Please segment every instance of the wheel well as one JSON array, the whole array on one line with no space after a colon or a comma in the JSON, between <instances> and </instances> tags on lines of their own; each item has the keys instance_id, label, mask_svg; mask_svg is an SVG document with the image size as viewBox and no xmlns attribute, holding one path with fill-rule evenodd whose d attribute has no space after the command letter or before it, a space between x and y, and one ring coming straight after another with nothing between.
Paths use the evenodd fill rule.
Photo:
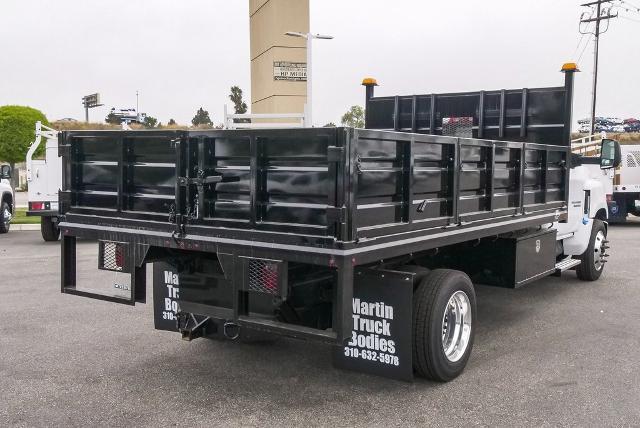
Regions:
<instances>
[{"instance_id":1,"label":"wheel well","mask_svg":"<svg viewBox=\"0 0 640 428\"><path fill-rule=\"evenodd\" d=\"M604 221L607 221L607 211L603 208L602 208L598 210L594 218L597 219Z\"/></svg>"},{"instance_id":2,"label":"wheel well","mask_svg":"<svg viewBox=\"0 0 640 428\"><path fill-rule=\"evenodd\" d=\"M12 213L12 215L14 210L13 207L13 199L11 194L9 193L4 193L2 196L2 202L7 202Z\"/></svg>"},{"instance_id":3,"label":"wheel well","mask_svg":"<svg viewBox=\"0 0 640 428\"><path fill-rule=\"evenodd\" d=\"M607 211L603 208L602 208L598 210L594 218L595 219L597 219L603 221L605 226L605 231L608 231L608 224Z\"/></svg>"}]
</instances>

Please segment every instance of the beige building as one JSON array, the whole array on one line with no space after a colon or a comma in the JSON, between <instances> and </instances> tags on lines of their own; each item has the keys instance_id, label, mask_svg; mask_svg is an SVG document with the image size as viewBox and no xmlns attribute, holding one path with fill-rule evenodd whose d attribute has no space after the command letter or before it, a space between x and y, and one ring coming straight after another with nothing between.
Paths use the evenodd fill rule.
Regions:
<instances>
[{"instance_id":1,"label":"beige building","mask_svg":"<svg viewBox=\"0 0 640 428\"><path fill-rule=\"evenodd\" d=\"M306 39L286 36L285 32L295 32L308 33L310 28L309 7L309 0L250 0L250 45L251 67L251 113L303 113L306 100Z\"/></svg>"}]
</instances>

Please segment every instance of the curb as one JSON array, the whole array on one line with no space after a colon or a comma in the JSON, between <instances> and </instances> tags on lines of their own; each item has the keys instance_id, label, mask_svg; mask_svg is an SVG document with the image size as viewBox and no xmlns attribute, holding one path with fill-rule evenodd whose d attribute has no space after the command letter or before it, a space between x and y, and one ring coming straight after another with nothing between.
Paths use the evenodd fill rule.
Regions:
<instances>
[{"instance_id":1,"label":"curb","mask_svg":"<svg viewBox=\"0 0 640 428\"><path fill-rule=\"evenodd\" d=\"M40 229L40 224L13 224L13 222L10 226L10 232L13 231L39 231Z\"/></svg>"}]
</instances>

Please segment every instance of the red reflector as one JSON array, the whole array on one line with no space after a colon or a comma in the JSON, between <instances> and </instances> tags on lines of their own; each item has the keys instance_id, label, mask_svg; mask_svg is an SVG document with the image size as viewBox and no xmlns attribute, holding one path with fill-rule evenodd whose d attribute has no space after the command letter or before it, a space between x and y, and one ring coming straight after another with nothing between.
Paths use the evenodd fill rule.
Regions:
<instances>
[{"instance_id":1,"label":"red reflector","mask_svg":"<svg viewBox=\"0 0 640 428\"><path fill-rule=\"evenodd\" d=\"M606 201L608 202L612 202L613 200L613 195L611 194L607 194L606 197Z\"/></svg>"},{"instance_id":2,"label":"red reflector","mask_svg":"<svg viewBox=\"0 0 640 428\"><path fill-rule=\"evenodd\" d=\"M267 263L263 265L261 275L262 273L262 285L270 292L277 292L278 286L278 278L277 265Z\"/></svg>"},{"instance_id":3,"label":"red reflector","mask_svg":"<svg viewBox=\"0 0 640 428\"><path fill-rule=\"evenodd\" d=\"M33 210L43 210L44 208L44 202L30 202L30 209Z\"/></svg>"},{"instance_id":4,"label":"red reflector","mask_svg":"<svg viewBox=\"0 0 640 428\"><path fill-rule=\"evenodd\" d=\"M116 266L120 268L124 268L125 263L124 256L124 247L120 245L117 245L115 251L115 260Z\"/></svg>"}]
</instances>

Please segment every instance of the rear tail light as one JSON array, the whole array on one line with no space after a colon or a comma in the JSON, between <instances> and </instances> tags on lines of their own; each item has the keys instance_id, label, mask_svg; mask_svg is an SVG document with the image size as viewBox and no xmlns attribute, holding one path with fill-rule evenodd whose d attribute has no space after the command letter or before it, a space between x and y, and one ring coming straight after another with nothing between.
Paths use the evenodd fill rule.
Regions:
<instances>
[{"instance_id":1,"label":"rear tail light","mask_svg":"<svg viewBox=\"0 0 640 428\"><path fill-rule=\"evenodd\" d=\"M43 202L29 202L30 208L30 210L36 211L39 210L44 210L45 203Z\"/></svg>"}]
</instances>

